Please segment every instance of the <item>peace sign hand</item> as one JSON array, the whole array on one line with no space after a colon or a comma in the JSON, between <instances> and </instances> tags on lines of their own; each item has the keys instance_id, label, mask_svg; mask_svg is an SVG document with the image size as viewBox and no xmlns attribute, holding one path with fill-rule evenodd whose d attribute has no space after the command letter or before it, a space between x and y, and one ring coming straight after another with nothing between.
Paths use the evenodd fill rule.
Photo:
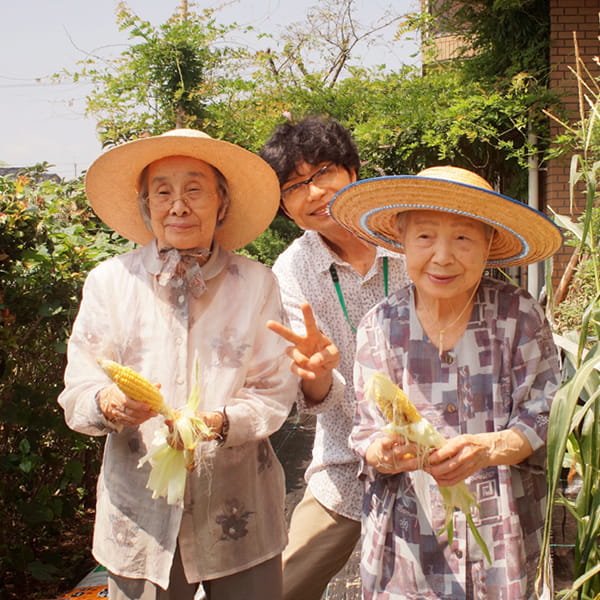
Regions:
<instances>
[{"instance_id":1,"label":"peace sign hand","mask_svg":"<svg viewBox=\"0 0 600 600\"><path fill-rule=\"evenodd\" d=\"M267 327L272 331L285 339L292 344L286 351L287 355L293 360L292 371L304 379L316 379L331 371L338 366L340 358L339 350L329 338L318 329L311 307L307 302L301 305L306 331L305 335L300 335L279 323L271 320L267 322Z\"/></svg>"},{"instance_id":2,"label":"peace sign hand","mask_svg":"<svg viewBox=\"0 0 600 600\"><path fill-rule=\"evenodd\" d=\"M340 363L340 354L338 348L329 338L318 329L311 307L308 303L303 303L301 307L305 325L305 335L300 335L276 321L269 320L266 325L272 331L293 344L287 348L286 353L292 360L291 370L303 379L303 391L309 403L318 403L324 399L332 383L332 372Z\"/></svg>"}]
</instances>

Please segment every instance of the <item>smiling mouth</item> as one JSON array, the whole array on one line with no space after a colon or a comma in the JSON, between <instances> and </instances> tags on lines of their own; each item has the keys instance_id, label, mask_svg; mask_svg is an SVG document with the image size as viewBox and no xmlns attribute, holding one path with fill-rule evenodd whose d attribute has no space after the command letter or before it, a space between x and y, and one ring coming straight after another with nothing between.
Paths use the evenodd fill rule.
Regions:
<instances>
[{"instance_id":1,"label":"smiling mouth","mask_svg":"<svg viewBox=\"0 0 600 600\"><path fill-rule=\"evenodd\" d=\"M433 274L429 273L428 275L430 279L440 282L445 282L450 281L456 278L456 276L454 275L443 275Z\"/></svg>"},{"instance_id":2,"label":"smiling mouth","mask_svg":"<svg viewBox=\"0 0 600 600\"><path fill-rule=\"evenodd\" d=\"M309 214L312 216L328 216L327 206L324 206L312 212Z\"/></svg>"}]
</instances>

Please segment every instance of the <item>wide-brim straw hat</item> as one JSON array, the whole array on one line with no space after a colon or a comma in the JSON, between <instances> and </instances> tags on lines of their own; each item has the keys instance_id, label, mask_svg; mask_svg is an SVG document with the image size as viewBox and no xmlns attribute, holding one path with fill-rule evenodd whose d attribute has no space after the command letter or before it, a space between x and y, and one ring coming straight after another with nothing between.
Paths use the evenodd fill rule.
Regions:
<instances>
[{"instance_id":1,"label":"wide-brim straw hat","mask_svg":"<svg viewBox=\"0 0 600 600\"><path fill-rule=\"evenodd\" d=\"M203 132L190 129L175 129L158 136L143 138L125 143L108 150L93 162L87 171L85 183L87 197L94 211L103 222L127 239L143 245L151 241L155 237L146 224L140 210L138 198L140 176L145 167L156 160L171 156L184 156L199 159L218 169L226 179L229 189L230 203L225 220L215 231L215 239L225 249L234 250L242 247L254 240L269 226L278 211L280 190L277 176L270 166L259 156L234 144L212 138Z\"/></svg>"},{"instance_id":2,"label":"wide-brim straw hat","mask_svg":"<svg viewBox=\"0 0 600 600\"><path fill-rule=\"evenodd\" d=\"M397 214L413 210L436 210L472 218L487 224L495 230L487 262L488 266L512 266L528 264L543 260L556 252L562 244L562 236L558 227L544 214L518 201L494 191L487 181L471 171L451 166L430 167L413 176L387 176L362 180L347 186L338 192L329 204L329 212L338 223L362 239L397 252L403 252L403 246L398 242Z\"/></svg>"}]
</instances>

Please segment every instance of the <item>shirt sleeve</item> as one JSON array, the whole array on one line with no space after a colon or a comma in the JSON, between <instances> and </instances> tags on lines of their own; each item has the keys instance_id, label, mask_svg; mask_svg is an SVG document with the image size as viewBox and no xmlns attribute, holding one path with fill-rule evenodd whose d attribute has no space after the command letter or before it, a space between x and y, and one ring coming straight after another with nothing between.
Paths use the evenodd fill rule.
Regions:
<instances>
[{"instance_id":1,"label":"shirt sleeve","mask_svg":"<svg viewBox=\"0 0 600 600\"><path fill-rule=\"evenodd\" d=\"M249 307L245 310L254 310L253 319L256 325L249 362L243 386L235 393L227 404L227 414L230 421L230 427L225 446L232 446L241 444L251 440L264 439L279 429L287 417L293 404L298 384L298 378L289 369L289 359L285 353L286 341L268 329L265 325L268 320L280 320L285 319L276 278L268 271L268 275L262 283L263 301L261 306Z\"/></svg>"},{"instance_id":2,"label":"shirt sleeve","mask_svg":"<svg viewBox=\"0 0 600 600\"><path fill-rule=\"evenodd\" d=\"M544 446L547 433L549 414L552 399L559 384L560 369L557 351L549 325L539 305L527 296L523 295L515 328L515 339L512 354L511 371L513 379L512 400L512 407L507 428L516 428L526 436L534 451Z\"/></svg>"},{"instance_id":3,"label":"shirt sleeve","mask_svg":"<svg viewBox=\"0 0 600 600\"><path fill-rule=\"evenodd\" d=\"M110 322L107 305L103 300L102 287L99 280L100 269L96 268L90 272L84 284L81 302L68 344L67 356L68 360L64 378L65 387L57 399L64 410L67 425L75 431L94 436L100 436L115 430L114 426L103 416L96 400L96 393L111 382L97 363L97 358L113 355L105 345L110 337L106 330Z\"/></svg>"},{"instance_id":4,"label":"shirt sleeve","mask_svg":"<svg viewBox=\"0 0 600 600\"><path fill-rule=\"evenodd\" d=\"M368 448L376 439L383 436L383 429L387 423L377 404L366 397L365 390L371 376L376 373L380 373L390 377L390 371L386 357L390 356L385 336L378 322L376 310L371 310L362 321L357 331L357 349L354 370L354 385L356 393L356 409L353 427L349 439L349 446L360 456L359 476L365 476L371 480L380 475L377 471L368 465L364 459Z\"/></svg>"}]
</instances>

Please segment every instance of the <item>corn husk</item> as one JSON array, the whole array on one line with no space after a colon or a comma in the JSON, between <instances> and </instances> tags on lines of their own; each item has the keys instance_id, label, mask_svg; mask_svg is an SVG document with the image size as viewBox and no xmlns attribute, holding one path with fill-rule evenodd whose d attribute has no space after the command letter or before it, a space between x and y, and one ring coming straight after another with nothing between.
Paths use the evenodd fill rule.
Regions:
<instances>
[{"instance_id":1,"label":"corn husk","mask_svg":"<svg viewBox=\"0 0 600 600\"><path fill-rule=\"evenodd\" d=\"M423 464L431 451L444 445L446 441L433 425L420 415L415 407L406 396L403 391L384 375L376 372L370 379L365 390L365 399L376 403L389 423L385 426L384 431L389 434L402 436L407 440L417 445L418 453L417 457ZM476 527L471 512L473 508L478 509L478 505L473 495L464 482L450 486L438 486L445 511L445 525L437 534L447 533L449 545L453 539L453 514L455 509L459 509L464 513L470 530L473 536L487 560L491 563L491 558L486 544Z\"/></svg>"},{"instance_id":2,"label":"corn husk","mask_svg":"<svg viewBox=\"0 0 600 600\"><path fill-rule=\"evenodd\" d=\"M151 466L147 486L153 493L152 498L166 497L168 504L180 504L183 500L185 490L187 473L196 468L195 451L199 442L213 438L213 431L196 412L200 399L198 384L195 384L185 407L173 410L173 419L169 420L170 426L166 424L157 431L151 447L145 456L141 458L138 464L138 469L148 462Z\"/></svg>"}]
</instances>

